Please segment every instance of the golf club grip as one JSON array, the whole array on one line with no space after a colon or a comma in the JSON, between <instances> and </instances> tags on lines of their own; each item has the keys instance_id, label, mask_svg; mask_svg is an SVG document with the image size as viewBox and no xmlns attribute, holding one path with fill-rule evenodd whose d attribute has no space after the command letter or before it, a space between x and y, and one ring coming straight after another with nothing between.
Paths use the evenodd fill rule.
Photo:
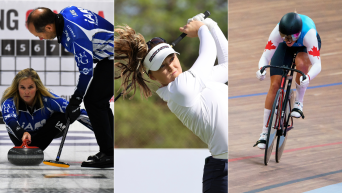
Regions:
<instances>
[{"instance_id":1,"label":"golf club grip","mask_svg":"<svg viewBox=\"0 0 342 193\"><path fill-rule=\"evenodd\" d=\"M172 48L173 47L187 35L186 33L182 33L176 40L171 43ZM207 18L210 14L210 12L209 11L205 11L203 14L205 15L204 18Z\"/></svg>"},{"instance_id":2,"label":"golf club grip","mask_svg":"<svg viewBox=\"0 0 342 193\"><path fill-rule=\"evenodd\" d=\"M62 150L66 136L69 128L70 122L70 118L67 119L66 127L64 131L63 137L61 142L59 150L57 156L56 161L60 161L59 160Z\"/></svg>"}]
</instances>

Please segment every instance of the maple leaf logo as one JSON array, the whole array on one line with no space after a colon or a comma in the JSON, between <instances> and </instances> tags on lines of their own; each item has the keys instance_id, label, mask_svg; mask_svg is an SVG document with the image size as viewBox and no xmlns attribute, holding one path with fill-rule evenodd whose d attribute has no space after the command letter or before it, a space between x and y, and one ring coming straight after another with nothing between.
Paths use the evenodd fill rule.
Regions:
<instances>
[{"instance_id":1,"label":"maple leaf logo","mask_svg":"<svg viewBox=\"0 0 342 193\"><path fill-rule=\"evenodd\" d=\"M268 41L267 45L266 43L265 52L268 48L268 50L275 49L276 49L276 46L274 46L271 40L269 41Z\"/></svg>"},{"instance_id":2,"label":"maple leaf logo","mask_svg":"<svg viewBox=\"0 0 342 193\"><path fill-rule=\"evenodd\" d=\"M320 55L320 51L316 48L318 47L313 46L313 47L308 53L314 57L317 56L319 60Z\"/></svg>"}]
</instances>

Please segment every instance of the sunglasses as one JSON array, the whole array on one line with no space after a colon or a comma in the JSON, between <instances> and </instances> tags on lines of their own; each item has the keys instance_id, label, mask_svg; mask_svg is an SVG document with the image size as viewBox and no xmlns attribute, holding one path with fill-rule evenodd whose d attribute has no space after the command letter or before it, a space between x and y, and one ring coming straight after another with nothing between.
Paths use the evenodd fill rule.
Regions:
<instances>
[{"instance_id":1,"label":"sunglasses","mask_svg":"<svg viewBox=\"0 0 342 193\"><path fill-rule=\"evenodd\" d=\"M160 37L155 37L153 38L146 43L148 47L148 51L150 51L153 46L158 44L161 43L166 43L166 40Z\"/></svg>"},{"instance_id":2,"label":"sunglasses","mask_svg":"<svg viewBox=\"0 0 342 193\"><path fill-rule=\"evenodd\" d=\"M280 33L280 35L284 41L290 41L290 42L294 41L294 42L298 40L300 36L301 32L298 32L298 33L290 35L287 35Z\"/></svg>"}]
</instances>

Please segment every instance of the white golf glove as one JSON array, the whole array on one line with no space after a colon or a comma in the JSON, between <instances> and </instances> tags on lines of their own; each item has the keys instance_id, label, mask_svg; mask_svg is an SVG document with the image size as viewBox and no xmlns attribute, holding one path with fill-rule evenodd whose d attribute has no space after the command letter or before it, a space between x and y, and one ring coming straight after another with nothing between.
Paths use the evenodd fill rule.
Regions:
<instances>
[{"instance_id":1,"label":"white golf glove","mask_svg":"<svg viewBox=\"0 0 342 193\"><path fill-rule=\"evenodd\" d=\"M188 23L192 21L200 21L204 23L209 29L209 30L213 29L216 24L217 26L217 23L210 18L208 18L204 19L205 15L203 13L199 13L201 14L198 14L192 18L188 19L188 20L187 24Z\"/></svg>"},{"instance_id":2,"label":"white golf glove","mask_svg":"<svg viewBox=\"0 0 342 193\"><path fill-rule=\"evenodd\" d=\"M306 78L307 79L303 80L303 76L300 77L300 87L307 87L309 84L310 78L307 74L306 77Z\"/></svg>"},{"instance_id":3,"label":"white golf glove","mask_svg":"<svg viewBox=\"0 0 342 193\"><path fill-rule=\"evenodd\" d=\"M256 73L256 77L261 81L265 79L266 75L266 69L265 69L262 74L259 69Z\"/></svg>"}]
</instances>

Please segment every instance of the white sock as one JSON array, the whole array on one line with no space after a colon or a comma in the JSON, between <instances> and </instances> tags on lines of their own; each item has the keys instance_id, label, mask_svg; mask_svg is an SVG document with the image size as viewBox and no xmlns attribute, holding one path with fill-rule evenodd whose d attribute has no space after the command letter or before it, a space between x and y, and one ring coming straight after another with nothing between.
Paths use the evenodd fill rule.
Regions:
<instances>
[{"instance_id":1,"label":"white sock","mask_svg":"<svg viewBox=\"0 0 342 193\"><path fill-rule=\"evenodd\" d=\"M307 86L303 87L299 85L296 83L296 101L300 101L299 102L303 103L303 100L305 92L307 88Z\"/></svg>"},{"instance_id":2,"label":"white sock","mask_svg":"<svg viewBox=\"0 0 342 193\"><path fill-rule=\"evenodd\" d=\"M266 127L268 120L271 110L270 109L266 109L265 107L264 112L264 119L262 132L265 133L269 132L268 131L268 128Z\"/></svg>"}]
</instances>

